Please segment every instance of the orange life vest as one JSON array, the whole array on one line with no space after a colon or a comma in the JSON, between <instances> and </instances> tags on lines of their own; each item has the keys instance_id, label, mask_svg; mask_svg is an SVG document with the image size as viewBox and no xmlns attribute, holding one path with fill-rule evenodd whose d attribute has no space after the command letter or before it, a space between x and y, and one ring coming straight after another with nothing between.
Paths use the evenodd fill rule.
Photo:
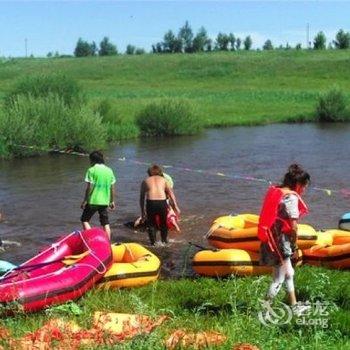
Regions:
<instances>
[{"instance_id":1,"label":"orange life vest","mask_svg":"<svg viewBox=\"0 0 350 350\"><path fill-rule=\"evenodd\" d=\"M276 221L276 220L280 220L283 222L282 231L288 234L292 229L292 221L287 219L283 219L278 217L278 209L280 204L284 197L290 194L295 194L298 198L298 207L300 216L308 214L308 208L305 203L299 195L295 192L291 190L285 189L280 188L275 186L271 186L266 193L262 208L260 214L258 228L258 238L263 242L271 244L272 237L271 234L271 228Z\"/></svg>"}]
</instances>

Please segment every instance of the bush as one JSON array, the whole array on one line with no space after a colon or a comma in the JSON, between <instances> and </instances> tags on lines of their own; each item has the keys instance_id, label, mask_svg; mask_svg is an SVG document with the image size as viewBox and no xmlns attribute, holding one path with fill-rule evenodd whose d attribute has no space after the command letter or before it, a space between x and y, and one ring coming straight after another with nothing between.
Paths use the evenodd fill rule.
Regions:
<instances>
[{"instance_id":1,"label":"bush","mask_svg":"<svg viewBox=\"0 0 350 350\"><path fill-rule=\"evenodd\" d=\"M72 79L60 74L54 74L52 75L40 75L28 77L18 82L14 89L5 97L5 107L9 106L13 100L15 100L18 95L30 95L35 98L48 96L50 94L56 94L69 106L80 105L86 100L78 84Z\"/></svg>"},{"instance_id":2,"label":"bush","mask_svg":"<svg viewBox=\"0 0 350 350\"><path fill-rule=\"evenodd\" d=\"M344 95L342 91L336 88L334 88L319 97L318 103L316 109L316 117L318 121L323 122L336 122L345 121L349 119L349 114L346 108L346 100Z\"/></svg>"},{"instance_id":3,"label":"bush","mask_svg":"<svg viewBox=\"0 0 350 350\"><path fill-rule=\"evenodd\" d=\"M101 117L103 122L106 123L110 122L112 123L119 122L121 118L120 117L119 113L116 108L115 105L112 104L111 100L106 98L99 101L93 108L94 112L99 114Z\"/></svg>"},{"instance_id":4,"label":"bush","mask_svg":"<svg viewBox=\"0 0 350 350\"><path fill-rule=\"evenodd\" d=\"M151 103L142 110L136 117L136 122L142 134L146 136L189 135L196 134L202 129L203 125L195 114L192 107L188 102L184 101L163 100L163 101Z\"/></svg>"},{"instance_id":5,"label":"bush","mask_svg":"<svg viewBox=\"0 0 350 350\"><path fill-rule=\"evenodd\" d=\"M139 129L138 128L133 122L124 121L122 122L113 123L109 122L105 124L106 128L107 136L107 141L111 142L116 141L129 139L138 137L139 133Z\"/></svg>"},{"instance_id":6,"label":"bush","mask_svg":"<svg viewBox=\"0 0 350 350\"><path fill-rule=\"evenodd\" d=\"M36 98L31 95L20 95L14 98L10 106L8 106L0 119L0 130L5 140L5 144L9 145L11 152L16 155L26 155L51 149L55 147L63 148L68 147L79 147L85 149L90 149L102 147L105 143L106 135L105 129L101 122L101 117L97 114L87 107L81 107L77 106L73 108L68 107L64 102L62 98L56 94L49 94L48 96Z\"/></svg>"},{"instance_id":7,"label":"bush","mask_svg":"<svg viewBox=\"0 0 350 350\"><path fill-rule=\"evenodd\" d=\"M136 138L139 134L139 130L133 121L125 120L121 115L116 106L112 103L110 99L103 99L94 106L94 111L100 115L102 119L103 125L105 126L107 134L107 141L117 141L127 139Z\"/></svg>"}]
</instances>

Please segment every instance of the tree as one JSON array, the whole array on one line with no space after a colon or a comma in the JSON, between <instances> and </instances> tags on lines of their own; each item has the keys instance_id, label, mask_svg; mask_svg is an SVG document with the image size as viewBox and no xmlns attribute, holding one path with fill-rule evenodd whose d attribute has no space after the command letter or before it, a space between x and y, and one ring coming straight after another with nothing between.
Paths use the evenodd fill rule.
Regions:
<instances>
[{"instance_id":1,"label":"tree","mask_svg":"<svg viewBox=\"0 0 350 350\"><path fill-rule=\"evenodd\" d=\"M162 43L158 42L156 45L156 53L162 53L163 51L162 47Z\"/></svg>"},{"instance_id":2,"label":"tree","mask_svg":"<svg viewBox=\"0 0 350 350\"><path fill-rule=\"evenodd\" d=\"M326 38L325 34L321 31L319 32L318 32L314 39L313 46L313 48L317 50L321 50L326 49Z\"/></svg>"},{"instance_id":3,"label":"tree","mask_svg":"<svg viewBox=\"0 0 350 350\"><path fill-rule=\"evenodd\" d=\"M250 50L252 46L252 40L250 36L247 36L245 39L243 45L244 43L244 49L246 50Z\"/></svg>"},{"instance_id":4,"label":"tree","mask_svg":"<svg viewBox=\"0 0 350 350\"><path fill-rule=\"evenodd\" d=\"M209 38L208 38L206 29L203 27L201 27L195 37L194 37L192 46L193 48L193 52L199 52L204 51Z\"/></svg>"},{"instance_id":5,"label":"tree","mask_svg":"<svg viewBox=\"0 0 350 350\"><path fill-rule=\"evenodd\" d=\"M271 40L269 39L267 40L266 40L263 46L263 50L273 50L273 46Z\"/></svg>"},{"instance_id":6,"label":"tree","mask_svg":"<svg viewBox=\"0 0 350 350\"><path fill-rule=\"evenodd\" d=\"M100 43L99 55L102 56L110 56L117 55L117 46L110 42L108 37L104 37L102 41Z\"/></svg>"},{"instance_id":7,"label":"tree","mask_svg":"<svg viewBox=\"0 0 350 350\"><path fill-rule=\"evenodd\" d=\"M136 55L141 55L145 53L145 50L142 48L137 48L135 52Z\"/></svg>"},{"instance_id":8,"label":"tree","mask_svg":"<svg viewBox=\"0 0 350 350\"><path fill-rule=\"evenodd\" d=\"M126 48L126 54L129 55L133 55L135 53L136 47L130 44L128 44Z\"/></svg>"},{"instance_id":9,"label":"tree","mask_svg":"<svg viewBox=\"0 0 350 350\"><path fill-rule=\"evenodd\" d=\"M52 52L48 52L47 54L47 58L49 58L53 57L53 53Z\"/></svg>"},{"instance_id":10,"label":"tree","mask_svg":"<svg viewBox=\"0 0 350 350\"><path fill-rule=\"evenodd\" d=\"M236 39L236 50L240 50L242 41L241 40L239 37L237 38Z\"/></svg>"},{"instance_id":11,"label":"tree","mask_svg":"<svg viewBox=\"0 0 350 350\"><path fill-rule=\"evenodd\" d=\"M296 50L301 50L302 46L301 43L297 43L295 47Z\"/></svg>"},{"instance_id":12,"label":"tree","mask_svg":"<svg viewBox=\"0 0 350 350\"><path fill-rule=\"evenodd\" d=\"M166 52L171 53L175 52L175 45L176 37L172 30L170 30L164 35L163 40L163 52Z\"/></svg>"},{"instance_id":13,"label":"tree","mask_svg":"<svg viewBox=\"0 0 350 350\"><path fill-rule=\"evenodd\" d=\"M179 32L178 37L182 42L182 46L185 52L188 53L193 52L193 44L192 46L193 34L192 29L189 24L188 21L186 21L184 26L180 28Z\"/></svg>"},{"instance_id":14,"label":"tree","mask_svg":"<svg viewBox=\"0 0 350 350\"><path fill-rule=\"evenodd\" d=\"M350 35L348 32L344 32L341 28L337 33L336 36L336 40L333 41L334 44L337 49L348 49L350 46Z\"/></svg>"},{"instance_id":15,"label":"tree","mask_svg":"<svg viewBox=\"0 0 350 350\"><path fill-rule=\"evenodd\" d=\"M83 57L90 56L94 56L96 52L96 46L95 42L91 43L91 44L81 38L79 38L74 51L74 55L77 57Z\"/></svg>"},{"instance_id":16,"label":"tree","mask_svg":"<svg viewBox=\"0 0 350 350\"><path fill-rule=\"evenodd\" d=\"M228 50L229 40L229 36L223 33L219 33L217 36L216 41L216 49L222 51L226 51Z\"/></svg>"},{"instance_id":17,"label":"tree","mask_svg":"<svg viewBox=\"0 0 350 350\"><path fill-rule=\"evenodd\" d=\"M90 48L91 56L95 56L97 52L98 51L97 46L94 40L90 45Z\"/></svg>"},{"instance_id":18,"label":"tree","mask_svg":"<svg viewBox=\"0 0 350 350\"><path fill-rule=\"evenodd\" d=\"M182 39L178 37L176 37L174 41L174 52L177 53L182 53L183 47Z\"/></svg>"},{"instance_id":19,"label":"tree","mask_svg":"<svg viewBox=\"0 0 350 350\"><path fill-rule=\"evenodd\" d=\"M236 39L233 33L231 33L228 35L230 46L231 51L234 51L235 49L235 45Z\"/></svg>"},{"instance_id":20,"label":"tree","mask_svg":"<svg viewBox=\"0 0 350 350\"><path fill-rule=\"evenodd\" d=\"M208 38L208 39L205 45L205 48L204 48L206 52L211 52L213 48L212 49L213 42L212 44L212 39Z\"/></svg>"}]
</instances>

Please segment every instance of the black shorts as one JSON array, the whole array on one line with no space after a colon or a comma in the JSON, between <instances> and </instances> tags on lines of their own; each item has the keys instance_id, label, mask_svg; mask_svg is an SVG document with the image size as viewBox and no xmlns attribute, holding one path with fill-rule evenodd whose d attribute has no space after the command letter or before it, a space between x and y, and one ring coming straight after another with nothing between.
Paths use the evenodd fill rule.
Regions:
<instances>
[{"instance_id":1,"label":"black shorts","mask_svg":"<svg viewBox=\"0 0 350 350\"><path fill-rule=\"evenodd\" d=\"M108 206L106 205L93 205L87 204L84 210L83 211L81 218L81 222L89 222L93 215L97 212L99 213L99 217L101 225L104 226L109 224L108 212L107 210Z\"/></svg>"}]
</instances>

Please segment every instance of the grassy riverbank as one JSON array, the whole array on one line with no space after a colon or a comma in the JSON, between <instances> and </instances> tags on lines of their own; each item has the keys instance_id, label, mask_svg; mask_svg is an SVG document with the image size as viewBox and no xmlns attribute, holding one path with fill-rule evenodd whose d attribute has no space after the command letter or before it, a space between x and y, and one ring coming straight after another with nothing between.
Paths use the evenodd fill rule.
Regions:
<instances>
[{"instance_id":1,"label":"grassy riverbank","mask_svg":"<svg viewBox=\"0 0 350 350\"><path fill-rule=\"evenodd\" d=\"M0 99L11 88L16 80L24 76L40 73L47 74L61 72L78 81L87 93L92 104L100 99L110 98L116 106L120 117L131 120L140 109L150 102L163 97L189 99L196 104L199 114L206 126L217 126L280 122L303 118L310 119L319 93L328 89L335 84L347 93L350 89L350 80L349 51L343 50L311 51L286 51L215 53L187 55L156 55L152 54L133 56L51 59L15 59L0 63Z\"/></svg>"},{"instance_id":2,"label":"grassy riverbank","mask_svg":"<svg viewBox=\"0 0 350 350\"><path fill-rule=\"evenodd\" d=\"M242 125L254 125L279 122L315 121L315 108L319 94L326 91L336 85L345 95L346 100L350 102L350 79L349 50L339 50L310 51L302 50L276 50L259 52L219 52L215 53L158 55L152 54L130 56L50 59L44 58L13 59L0 61L0 109L6 94L12 91L17 81L24 77L41 74L48 75L55 73L60 73L77 81L87 97L87 104L92 110L101 112L100 104L107 100L108 113L101 118L106 122L106 132L108 140L136 137L140 134L134 118L147 106L165 98L176 101L185 100L193 106L200 125L207 127Z\"/></svg>"},{"instance_id":3,"label":"grassy riverbank","mask_svg":"<svg viewBox=\"0 0 350 350\"><path fill-rule=\"evenodd\" d=\"M30 315L16 315L16 317L3 319L1 323L10 329L14 337L19 337L29 331L34 331L50 317L62 317L73 319L83 327L89 328L92 316L95 311L103 311L147 314L154 317L166 314L171 318L148 336L142 336L113 348L118 349L164 349L163 341L177 328L195 331L213 330L223 333L228 338L224 345L213 348L230 350L235 343L247 342L257 345L261 350L280 349L302 349L306 350L337 349L350 349L350 289L349 284L350 272L333 271L303 266L297 270L296 285L300 300L310 300L314 306L317 300L327 305L325 310L327 315L309 316L306 320L321 318L328 320L325 329L318 325L298 325L294 321L284 325L267 327L261 324L258 318L258 313L261 308L259 300L264 294L270 281L270 276L217 280L209 278L170 280L163 280L142 288L105 291L92 290L77 302L80 312L76 316L53 307L49 313L42 312Z\"/></svg>"}]
</instances>

